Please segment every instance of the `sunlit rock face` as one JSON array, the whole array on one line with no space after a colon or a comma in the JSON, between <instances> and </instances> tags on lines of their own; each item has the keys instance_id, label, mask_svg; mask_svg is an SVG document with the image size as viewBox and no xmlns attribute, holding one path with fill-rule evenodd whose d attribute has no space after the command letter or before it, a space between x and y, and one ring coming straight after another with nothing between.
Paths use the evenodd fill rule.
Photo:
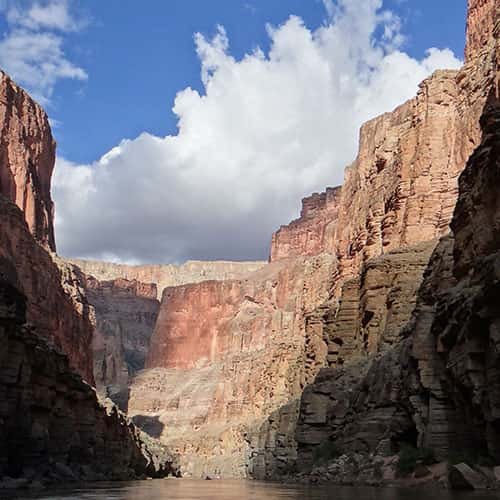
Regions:
<instances>
[{"instance_id":1,"label":"sunlit rock face","mask_svg":"<svg viewBox=\"0 0 500 500\"><path fill-rule=\"evenodd\" d=\"M91 343L92 334L91 313L80 285L78 271L72 266L64 264L51 252L55 250L53 223L53 205L50 194L51 177L54 164L55 146L46 114L40 106L33 101L29 95L2 72L0 76L0 123L1 129L0 152L1 157L0 174L1 215L0 220L0 254L2 258L2 272L9 273L15 269L20 288L27 298L27 317L29 322L37 326L39 334L51 340L69 356L72 367L78 370L89 382L93 382Z\"/></svg>"},{"instance_id":2,"label":"sunlit rock face","mask_svg":"<svg viewBox=\"0 0 500 500\"><path fill-rule=\"evenodd\" d=\"M264 266L265 262L232 262L218 261L212 262L190 261L182 265L154 265L134 266L95 261L67 259L67 265L76 267L81 274L81 285L94 312L95 331L92 344L94 364L94 375L98 392L110 398L124 410L128 407L129 383L136 372L143 369L150 347L150 341L156 322L161 297L164 288L187 283L195 283L209 279L228 280L242 278ZM203 350L203 344L198 345Z\"/></svg>"},{"instance_id":3,"label":"sunlit rock face","mask_svg":"<svg viewBox=\"0 0 500 500\"><path fill-rule=\"evenodd\" d=\"M263 267L266 262L258 261L241 262L219 261L188 261L181 265L164 264L152 265L140 265L136 266L78 259L65 259L70 263L77 265L85 275L90 276L100 281L108 281L118 279L123 279L148 284L156 284L157 298L161 300L163 289L168 287L210 280L225 280L245 278L249 274Z\"/></svg>"},{"instance_id":4,"label":"sunlit rock face","mask_svg":"<svg viewBox=\"0 0 500 500\"><path fill-rule=\"evenodd\" d=\"M491 76L486 62L481 73L473 65L461 71L440 71L424 82L417 97L393 111L369 122L361 129L359 158L347 169L344 186L306 199L301 219L283 228L272 239L271 264L243 280L194 284L165 289L145 371L140 373L131 386L129 412L190 458L183 464L184 472L199 476L206 474L269 476L285 471L296 457L295 429L301 393L323 366L345 364L391 348L399 343L398 329L410 318L424 270L437 238L446 234L458 193L457 179L479 138L478 119L486 97L485 89ZM349 280L359 281L353 288L355 308L355 329L343 327L341 319L346 310L339 301ZM178 380L177 390L169 390L171 380ZM212 396L197 399L201 393Z\"/></svg>"},{"instance_id":5,"label":"sunlit rock face","mask_svg":"<svg viewBox=\"0 0 500 500\"><path fill-rule=\"evenodd\" d=\"M129 410L148 428L183 451L197 452L185 455L184 471L193 475L214 474L268 477L287 470L297 458L296 428L297 420L317 432L326 405L304 403L299 417L300 396L305 387L312 384L320 369L330 365L329 372L322 372L322 382L343 370L361 384L365 374L377 383L381 402L397 398L387 385L402 373L401 353L409 360L409 346L401 341L400 331L410 320L417 301L417 293L438 239L447 235L458 195L458 178L481 139L479 120L497 73L492 38L478 51L474 33L484 17L473 20L475 9L471 2L469 25L469 56L461 71L438 71L422 83L416 97L361 127L359 153L353 164L346 169L344 185L304 199L301 217L273 235L269 265L241 280L193 284L165 289L146 367L131 384ZM374 431L393 419L397 432L404 433L406 421L400 414L381 411L364 422ZM310 442L304 426L299 450L308 452L319 443L317 435ZM383 378L375 375L386 366L371 362L385 356L392 361ZM401 394L407 394L411 387L401 382ZM400 438L382 444L388 451ZM370 436L372 445L378 446L377 436Z\"/></svg>"},{"instance_id":6,"label":"sunlit rock face","mask_svg":"<svg viewBox=\"0 0 500 500\"><path fill-rule=\"evenodd\" d=\"M491 38L495 27L495 23L498 19L498 10L500 7L496 0L469 0L468 5L467 36L465 52L465 58L467 62L473 60L482 51L483 51Z\"/></svg>"},{"instance_id":7,"label":"sunlit rock face","mask_svg":"<svg viewBox=\"0 0 500 500\"><path fill-rule=\"evenodd\" d=\"M499 397L498 320L500 314L497 306L500 241L500 208L498 202L500 159L499 14L488 2L470 1L469 46L476 40L477 26L492 22L494 27L475 53L469 52L469 59L460 78L462 85L475 74L473 88L483 108L478 121L482 136L459 178L457 202L451 220L451 234L441 238L435 248L424 273L411 320L401 330L399 343L391 350L343 365L322 370L315 381L303 394L296 437L299 443L297 466L306 470L311 467L315 448L329 439L347 451L394 453L407 444L432 449L438 458L445 459L457 451L470 454L478 460L500 463ZM350 291L348 304L360 299ZM463 95L463 102L471 102L468 93Z\"/></svg>"},{"instance_id":8,"label":"sunlit rock face","mask_svg":"<svg viewBox=\"0 0 500 500\"><path fill-rule=\"evenodd\" d=\"M270 264L245 280L213 281L165 289L159 316L152 339L145 370L137 375L130 389L129 412L135 421L170 444L172 448L188 454L189 458L182 464L184 473L197 476L219 474L226 476L245 476L249 449L246 434L267 415L288 402L289 394L298 394L314 374L314 365L320 362L314 346L306 347L304 340L304 314L319 301L326 299L335 267L335 258L323 254L315 257L285 260Z\"/></svg>"},{"instance_id":9,"label":"sunlit rock face","mask_svg":"<svg viewBox=\"0 0 500 500\"><path fill-rule=\"evenodd\" d=\"M51 178L55 160L55 147L46 113L24 90L19 87L4 73L0 71L0 128L1 132L0 143L0 193L15 203L22 211L30 231L38 242L55 252L54 227L53 229L54 208L50 193Z\"/></svg>"},{"instance_id":10,"label":"sunlit rock face","mask_svg":"<svg viewBox=\"0 0 500 500\"><path fill-rule=\"evenodd\" d=\"M333 231L338 213L341 188L329 188L324 192L314 194L302 200L302 208L300 218L293 221L288 225L282 227L273 234L271 245L270 258L271 262L283 259L301 256L316 255L326 250L327 241L332 238L328 231Z\"/></svg>"}]
</instances>

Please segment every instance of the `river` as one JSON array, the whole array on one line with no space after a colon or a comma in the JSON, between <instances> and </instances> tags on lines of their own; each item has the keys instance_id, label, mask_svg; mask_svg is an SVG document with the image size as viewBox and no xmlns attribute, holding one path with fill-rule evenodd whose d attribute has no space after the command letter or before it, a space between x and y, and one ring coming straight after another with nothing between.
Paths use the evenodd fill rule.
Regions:
<instances>
[{"instance_id":1,"label":"river","mask_svg":"<svg viewBox=\"0 0 500 500\"><path fill-rule=\"evenodd\" d=\"M286 499L307 500L430 500L489 500L498 500L500 496L493 492L472 493L452 492L435 489L431 490L427 489L365 488L330 486L331 487L309 487L239 480L216 480L210 481L179 479L168 479L117 483L107 483L48 491L28 493L19 493L8 496L0 491L0 497L21 500L43 499L48 500L94 500L98 499L115 500L278 500Z\"/></svg>"}]
</instances>

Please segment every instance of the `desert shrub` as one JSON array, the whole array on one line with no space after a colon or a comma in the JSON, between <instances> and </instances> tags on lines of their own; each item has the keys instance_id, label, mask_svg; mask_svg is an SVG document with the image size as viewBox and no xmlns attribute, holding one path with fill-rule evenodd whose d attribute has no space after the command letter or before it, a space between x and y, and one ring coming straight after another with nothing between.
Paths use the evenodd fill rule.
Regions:
<instances>
[{"instance_id":1,"label":"desert shrub","mask_svg":"<svg viewBox=\"0 0 500 500\"><path fill-rule=\"evenodd\" d=\"M343 454L342 452L338 447L333 441L325 441L315 448L313 452L313 459L314 463L324 463L333 460Z\"/></svg>"}]
</instances>

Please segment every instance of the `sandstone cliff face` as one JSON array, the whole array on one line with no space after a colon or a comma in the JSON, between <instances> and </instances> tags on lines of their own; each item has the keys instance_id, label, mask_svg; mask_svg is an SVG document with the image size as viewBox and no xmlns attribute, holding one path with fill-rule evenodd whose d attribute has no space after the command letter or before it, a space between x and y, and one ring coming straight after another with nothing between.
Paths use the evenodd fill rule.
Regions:
<instances>
[{"instance_id":1,"label":"sandstone cliff face","mask_svg":"<svg viewBox=\"0 0 500 500\"><path fill-rule=\"evenodd\" d=\"M93 352L94 375L98 392L110 398L126 411L128 396L128 385L131 377L138 371L144 368L145 361L149 348L149 343L157 318L159 307L156 285L121 279L101 282L91 277L86 277L85 282L86 295L95 312L95 328L92 347Z\"/></svg>"},{"instance_id":2,"label":"sandstone cliff face","mask_svg":"<svg viewBox=\"0 0 500 500\"><path fill-rule=\"evenodd\" d=\"M351 374L350 364L363 357L369 364L357 369L378 384L380 401L389 401L398 390L393 379L402 380L404 364L397 362L399 349L409 358L409 346L400 343L399 330L410 317L421 277L436 240L447 233L458 193L458 177L480 139L479 118L496 76L496 56L491 41L459 71L439 71L423 82L417 96L391 112L370 121L361 128L358 159L346 170L344 186L306 199L301 218L280 230L273 238L270 265L239 282L211 283L166 289L152 341L152 353L147 363L148 370L140 374L131 388L130 410L152 426L167 442L178 442L181 450L196 450L200 460L183 466L192 473L235 474L230 464L246 464L236 472L261 477L285 470L296 456L295 430L301 391L327 363ZM411 405L392 411L379 407L360 381L356 411L350 415L365 411L362 400L368 398L376 415L363 422L377 429L394 422L399 434L394 443L388 438L383 446L387 449L404 440ZM300 282L302 254L319 278ZM280 264L286 268L288 279L281 270L271 281L258 278ZM393 367L380 379L378 359L390 359ZM171 399L168 378L186 383ZM212 395L191 410L189 402L202 393ZM353 442L342 420L338 433ZM281 302L273 298L280 287L286 291ZM355 415L349 422L362 429ZM337 399L350 401L350 392ZM407 386L400 382L401 391L407 391Z\"/></svg>"},{"instance_id":3,"label":"sandstone cliff face","mask_svg":"<svg viewBox=\"0 0 500 500\"><path fill-rule=\"evenodd\" d=\"M52 253L55 249L53 223L54 209L50 194L50 186L55 156L55 145L46 114L35 102L4 73L0 71L0 125L1 129L0 152L2 161L0 165L0 267L2 275L16 271L21 289L28 299L27 320L37 326L39 334L44 336L69 355L71 365L81 373L89 382L93 382L91 343L92 334L91 315L81 284L82 276L74 266L65 263Z\"/></svg>"},{"instance_id":4,"label":"sandstone cliff face","mask_svg":"<svg viewBox=\"0 0 500 500\"><path fill-rule=\"evenodd\" d=\"M120 278L131 281L135 280L142 283L154 283L157 288L158 299L161 300L163 289L167 287L212 280L218 280L241 279L264 266L266 262L237 262L215 261L206 262L200 261L189 261L179 266L173 265L155 265L133 266L103 262L74 259L65 259L70 263L74 264L80 268L85 275L91 276L100 281L108 281Z\"/></svg>"},{"instance_id":5,"label":"sandstone cliff face","mask_svg":"<svg viewBox=\"0 0 500 500\"><path fill-rule=\"evenodd\" d=\"M315 257L280 261L265 267L245 280L218 282L213 281L165 289L159 316L153 336L145 370L136 377L130 389L129 412L137 423L154 435L161 438L184 457L181 464L183 473L200 477L204 475L247 476L248 435L269 415L297 395L315 374L314 350L306 348L304 336L304 314L318 302L326 298L336 261L332 256L321 255Z\"/></svg>"},{"instance_id":6,"label":"sandstone cliff face","mask_svg":"<svg viewBox=\"0 0 500 500\"><path fill-rule=\"evenodd\" d=\"M18 481L41 483L59 481L128 479L146 474L163 476L176 472L171 460L163 450L163 456L157 456L145 445L139 432L114 406L103 407L98 401L95 391L71 370L66 356L54 350L25 323L26 302L24 296L10 283L2 278L0 284L0 391L2 403L0 407L0 479L6 476L12 478L23 477Z\"/></svg>"},{"instance_id":7,"label":"sandstone cliff face","mask_svg":"<svg viewBox=\"0 0 500 500\"><path fill-rule=\"evenodd\" d=\"M433 293L428 293L426 302L433 304L432 322L422 313L416 316L416 326L420 329L414 343L414 356L422 373L421 382L428 395L422 410L426 425L421 433L423 442L438 449L442 454L450 449L473 449L500 462L500 402L498 390L500 382L498 348L498 308L500 248L500 208L497 194L500 171L500 107L497 89L496 95L488 106L482 119L484 133L483 142L472 156L460 180L460 195L451 226L454 234L453 251L440 260L438 270L434 272ZM438 282L443 274L451 286L445 287ZM436 421L443 422L438 428Z\"/></svg>"},{"instance_id":8,"label":"sandstone cliff face","mask_svg":"<svg viewBox=\"0 0 500 500\"><path fill-rule=\"evenodd\" d=\"M29 231L21 211L12 203L0 195L0 275L8 278L15 274L17 286L27 298L27 321L37 327L37 332L52 342L69 357L70 363L89 383L93 383L92 354L90 347L92 340L92 312L88 304L82 287L78 270L72 266L60 262L60 269L46 250L35 241Z\"/></svg>"},{"instance_id":9,"label":"sandstone cliff face","mask_svg":"<svg viewBox=\"0 0 500 500\"><path fill-rule=\"evenodd\" d=\"M270 257L271 262L286 258L317 255L325 251L327 241L329 241L338 215L339 203L341 188L328 188L324 193L316 193L302 200L301 217L286 226L282 226L272 237Z\"/></svg>"},{"instance_id":10,"label":"sandstone cliff face","mask_svg":"<svg viewBox=\"0 0 500 500\"><path fill-rule=\"evenodd\" d=\"M55 246L53 225L54 209L50 193L51 178L55 159L55 143L52 136L47 116L41 107L36 103L4 73L0 71L0 152L1 163L0 174L0 193L15 203L22 211L29 228L35 239L50 250L55 251Z\"/></svg>"},{"instance_id":11,"label":"sandstone cliff face","mask_svg":"<svg viewBox=\"0 0 500 500\"><path fill-rule=\"evenodd\" d=\"M465 52L465 57L466 61L471 61L483 50L491 38L495 26L495 22L497 18L499 6L497 0L469 0L468 5L467 36Z\"/></svg>"},{"instance_id":12,"label":"sandstone cliff face","mask_svg":"<svg viewBox=\"0 0 500 500\"><path fill-rule=\"evenodd\" d=\"M451 225L454 235L442 238L433 253L426 271L412 319L401 332L401 342L394 348L380 355L348 364L343 368L323 369L314 382L303 393L296 438L299 443L297 466L303 470L311 467L315 448L327 441L334 441L341 451L386 454L396 453L405 444L432 449L437 458L446 459L452 454L462 453L474 459L500 462L499 387L499 370L497 325L500 312L496 303L500 287L500 211L496 194L500 172L500 104L490 105L482 119L484 134L482 145L472 155L460 180L460 194Z\"/></svg>"},{"instance_id":13,"label":"sandstone cliff face","mask_svg":"<svg viewBox=\"0 0 500 500\"><path fill-rule=\"evenodd\" d=\"M315 449L326 441L333 441L341 450L387 454L395 452L404 444L432 449L438 458L445 459L454 453L465 454L475 460L486 460L500 463L499 388L499 369L497 327L499 312L496 298L499 292L500 212L497 195L500 169L500 115L498 74L500 25L497 18L492 35L475 64L490 66L486 92L489 96L481 120L483 140L470 158L460 178L458 200L451 223L452 235L443 237L435 248L424 276L412 318L401 331L401 341L396 347L384 353L337 368L322 370L314 384L307 388L302 397L297 437L299 444L297 466L306 469L311 466Z\"/></svg>"},{"instance_id":14,"label":"sandstone cliff face","mask_svg":"<svg viewBox=\"0 0 500 500\"><path fill-rule=\"evenodd\" d=\"M96 329L93 340L94 374L99 392L109 397L123 409L128 407L128 384L137 371L143 369L146 357L149 350L149 342L155 326L159 307L159 300L165 287L213 279L223 280L241 278L262 267L264 262L188 262L180 266L164 265L131 266L94 261L74 260L66 260L67 266L76 266L83 276L81 282L89 302L95 313L95 325Z\"/></svg>"},{"instance_id":15,"label":"sandstone cliff face","mask_svg":"<svg viewBox=\"0 0 500 500\"><path fill-rule=\"evenodd\" d=\"M417 292L421 284L423 275L436 244L434 240L407 249L395 251L380 257L372 259L364 265L358 278L345 282L337 309L328 311L325 320L325 332L329 355L327 360L330 367L340 366L354 359L388 350L399 342L401 329L409 320L416 304Z\"/></svg>"}]
</instances>

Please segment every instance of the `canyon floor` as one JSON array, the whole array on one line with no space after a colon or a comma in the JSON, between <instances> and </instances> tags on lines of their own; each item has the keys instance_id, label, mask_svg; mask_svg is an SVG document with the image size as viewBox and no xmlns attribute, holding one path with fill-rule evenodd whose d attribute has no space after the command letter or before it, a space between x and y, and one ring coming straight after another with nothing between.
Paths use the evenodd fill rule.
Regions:
<instances>
[{"instance_id":1,"label":"canyon floor","mask_svg":"<svg viewBox=\"0 0 500 500\"><path fill-rule=\"evenodd\" d=\"M174 476L188 478L277 480L289 485L291 499L312 484L420 486L470 490L497 489L500 485L500 166L500 6L496 0L468 0L466 56L461 70L439 70L423 81L415 98L361 126L358 156L345 170L344 184L304 198L300 217L272 234L268 262L189 261L184 264L135 266L63 258L56 253L50 185L56 150L46 113L7 74L1 73L0 98L0 324L0 487L41 487L62 479L68 482ZM266 488L269 499L282 494L280 486L240 483L247 496ZM137 499L149 494L155 484L138 487ZM348 497L355 490L337 488L334 494ZM322 488L308 493L313 500L327 493ZM159 490L176 489L166 480Z\"/></svg>"}]
</instances>

